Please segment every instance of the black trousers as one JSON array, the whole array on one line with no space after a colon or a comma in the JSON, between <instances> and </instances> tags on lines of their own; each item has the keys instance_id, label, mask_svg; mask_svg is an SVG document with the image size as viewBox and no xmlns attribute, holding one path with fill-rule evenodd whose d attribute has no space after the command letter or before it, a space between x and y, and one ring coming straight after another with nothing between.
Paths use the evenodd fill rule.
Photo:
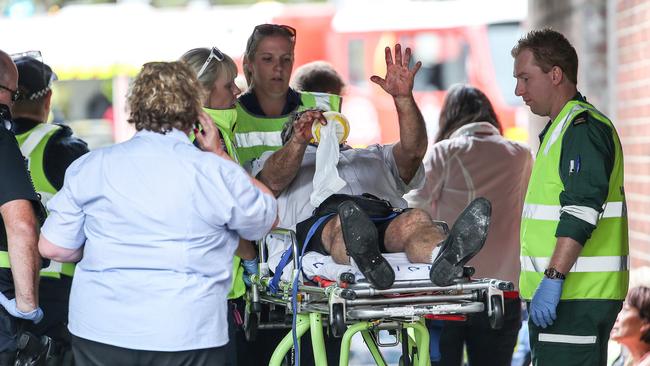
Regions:
<instances>
[{"instance_id":1,"label":"black trousers","mask_svg":"<svg viewBox=\"0 0 650 366\"><path fill-rule=\"evenodd\" d=\"M504 299L505 304L504 325L500 330L495 330L490 327L489 320L486 312L471 314L465 322L455 321L445 321L441 332L440 346L441 358L440 362L432 362L432 366L461 366L463 361L463 345L467 346L468 361L470 366L510 366L514 349L521 324L521 299Z\"/></svg>"},{"instance_id":2,"label":"black trousers","mask_svg":"<svg viewBox=\"0 0 650 366\"><path fill-rule=\"evenodd\" d=\"M221 366L225 364L226 352L225 347L219 347L203 349L173 352L153 351L135 350L113 346L85 339L72 335L72 347L76 366L111 366L115 365L126 366L143 366L147 365L158 366Z\"/></svg>"}]
</instances>

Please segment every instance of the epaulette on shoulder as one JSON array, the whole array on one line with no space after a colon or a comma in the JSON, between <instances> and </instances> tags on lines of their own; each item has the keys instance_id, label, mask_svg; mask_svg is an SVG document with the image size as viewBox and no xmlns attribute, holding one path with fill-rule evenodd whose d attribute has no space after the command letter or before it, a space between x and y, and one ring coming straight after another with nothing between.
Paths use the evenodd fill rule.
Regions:
<instances>
[{"instance_id":1,"label":"epaulette on shoulder","mask_svg":"<svg viewBox=\"0 0 650 366\"><path fill-rule=\"evenodd\" d=\"M589 119L589 113L586 111L584 111L576 116L572 121L573 125L578 125L584 123L586 123Z\"/></svg>"}]
</instances>

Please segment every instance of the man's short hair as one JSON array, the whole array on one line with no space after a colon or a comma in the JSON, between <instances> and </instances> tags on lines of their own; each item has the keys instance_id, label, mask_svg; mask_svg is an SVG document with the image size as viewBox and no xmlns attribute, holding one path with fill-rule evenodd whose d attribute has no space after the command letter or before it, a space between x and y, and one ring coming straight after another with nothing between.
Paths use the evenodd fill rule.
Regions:
<instances>
[{"instance_id":1,"label":"man's short hair","mask_svg":"<svg viewBox=\"0 0 650 366\"><path fill-rule=\"evenodd\" d=\"M312 92L319 92L340 95L345 85L341 77L337 72L332 65L324 61L315 61L303 65L296 69L293 80L293 88L298 90Z\"/></svg>"},{"instance_id":2,"label":"man's short hair","mask_svg":"<svg viewBox=\"0 0 650 366\"><path fill-rule=\"evenodd\" d=\"M517 57L523 50L530 50L534 56L535 62L544 72L548 72L555 66L560 67L568 79L575 84L577 84L578 63L578 58L575 49L563 34L548 28L533 30L522 37L513 48L511 52L512 57Z\"/></svg>"},{"instance_id":3,"label":"man's short hair","mask_svg":"<svg viewBox=\"0 0 650 366\"><path fill-rule=\"evenodd\" d=\"M23 56L14 59L19 75L18 82L18 87L21 96L19 100L24 100L35 101L41 99L46 96L51 89L53 81L57 80L57 76L48 65L33 57L29 56Z\"/></svg>"}]
</instances>

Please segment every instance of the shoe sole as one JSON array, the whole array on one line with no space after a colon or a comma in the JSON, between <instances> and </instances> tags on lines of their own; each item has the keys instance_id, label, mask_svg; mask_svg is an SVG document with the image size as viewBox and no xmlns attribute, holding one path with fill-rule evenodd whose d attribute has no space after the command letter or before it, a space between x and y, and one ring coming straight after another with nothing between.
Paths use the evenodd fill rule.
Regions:
<instances>
[{"instance_id":1,"label":"shoe sole","mask_svg":"<svg viewBox=\"0 0 650 366\"><path fill-rule=\"evenodd\" d=\"M379 289L387 289L394 283L395 275L393 269L381 254L378 247L378 234L373 222L369 218L356 204L350 201L345 201L338 206L338 212L341 222L341 228L348 255L354 259L357 265L368 281L375 287ZM368 258L376 258L376 262L371 266L365 264Z\"/></svg>"},{"instance_id":2,"label":"shoe sole","mask_svg":"<svg viewBox=\"0 0 650 366\"><path fill-rule=\"evenodd\" d=\"M459 216L451 229L447 240L455 240L454 245L448 245L440 255L435 259L430 272L430 278L433 283L439 286L446 286L454 284L456 280L463 277L463 266L481 250L486 240L490 222L491 208L490 202L484 198L478 198L469 204Z\"/></svg>"}]
</instances>

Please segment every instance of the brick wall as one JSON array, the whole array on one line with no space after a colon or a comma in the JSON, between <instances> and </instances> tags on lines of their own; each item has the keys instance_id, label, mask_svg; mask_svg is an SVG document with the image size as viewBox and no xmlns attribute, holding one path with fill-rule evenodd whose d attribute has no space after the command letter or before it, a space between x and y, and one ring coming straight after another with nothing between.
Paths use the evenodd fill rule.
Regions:
<instances>
[{"instance_id":1,"label":"brick wall","mask_svg":"<svg viewBox=\"0 0 650 366\"><path fill-rule=\"evenodd\" d=\"M629 228L632 266L650 265L650 0L615 0L610 3L612 22L611 39L616 46L611 75L616 81L612 92L615 121L624 149L626 181L625 187L628 205Z\"/></svg>"}]
</instances>

